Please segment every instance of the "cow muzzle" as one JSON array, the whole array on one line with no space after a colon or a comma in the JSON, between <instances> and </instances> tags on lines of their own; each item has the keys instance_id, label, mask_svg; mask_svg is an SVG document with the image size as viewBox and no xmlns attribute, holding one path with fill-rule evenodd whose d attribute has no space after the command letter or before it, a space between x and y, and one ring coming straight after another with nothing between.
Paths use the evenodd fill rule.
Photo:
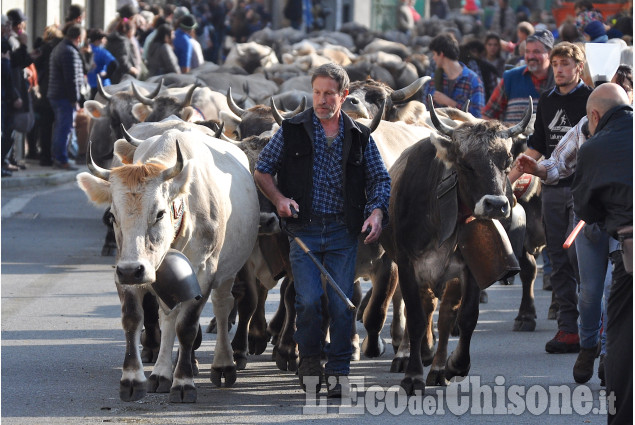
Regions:
<instances>
[{"instance_id":1,"label":"cow muzzle","mask_svg":"<svg viewBox=\"0 0 635 425\"><path fill-rule=\"evenodd\" d=\"M474 215L479 218L494 219L498 219L507 218L510 213L510 205L506 196L486 195L481 198L476 205L474 211Z\"/></svg>"},{"instance_id":2,"label":"cow muzzle","mask_svg":"<svg viewBox=\"0 0 635 425\"><path fill-rule=\"evenodd\" d=\"M119 262L116 267L116 279L117 283L125 285L137 285L155 282L155 269L149 263L142 261L136 261L134 262Z\"/></svg>"}]
</instances>

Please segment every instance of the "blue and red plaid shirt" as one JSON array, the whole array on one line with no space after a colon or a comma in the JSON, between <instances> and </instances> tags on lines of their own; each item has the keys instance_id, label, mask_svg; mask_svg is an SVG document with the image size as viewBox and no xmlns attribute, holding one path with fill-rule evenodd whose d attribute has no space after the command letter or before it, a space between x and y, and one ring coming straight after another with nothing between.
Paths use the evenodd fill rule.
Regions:
<instances>
[{"instance_id":1,"label":"blue and red plaid shirt","mask_svg":"<svg viewBox=\"0 0 635 425\"><path fill-rule=\"evenodd\" d=\"M460 62L463 68L463 72L455 81L454 87L450 92L450 85L446 73L443 74L443 88L442 92L453 100L457 102L457 109L463 109L468 100L470 101L469 113L478 118L481 118L481 110L485 105L484 87L482 82L474 71L470 70L466 65ZM423 95L423 102L427 105L428 94L433 96L435 91L434 84L435 78L433 73L429 82L424 86Z\"/></svg>"},{"instance_id":2,"label":"blue and red plaid shirt","mask_svg":"<svg viewBox=\"0 0 635 425\"><path fill-rule=\"evenodd\" d=\"M312 213L317 215L332 214L338 214L344 212L344 197L342 159L343 135L343 116L340 117L339 134L329 147L322 125L316 115L312 113L314 138ZM390 178L374 140L371 136L369 142L364 152L363 164L365 172L367 202L365 208L365 215L368 216L377 207L383 211L385 221L388 215L388 207L390 192ZM261 152L256 165L256 171L273 175L277 174L282 162L282 157L284 145L282 126L273 136L269 142Z\"/></svg>"}]
</instances>

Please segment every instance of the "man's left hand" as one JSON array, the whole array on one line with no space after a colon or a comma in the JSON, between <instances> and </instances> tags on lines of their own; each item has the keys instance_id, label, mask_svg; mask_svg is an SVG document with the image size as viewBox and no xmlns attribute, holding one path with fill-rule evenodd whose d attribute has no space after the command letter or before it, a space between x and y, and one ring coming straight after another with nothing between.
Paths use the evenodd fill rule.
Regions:
<instances>
[{"instance_id":1,"label":"man's left hand","mask_svg":"<svg viewBox=\"0 0 635 425\"><path fill-rule=\"evenodd\" d=\"M435 103L440 105L443 106L449 106L456 107L457 103L452 99L443 93L437 90L436 90L434 94L433 95L433 99Z\"/></svg>"},{"instance_id":2,"label":"man's left hand","mask_svg":"<svg viewBox=\"0 0 635 425\"><path fill-rule=\"evenodd\" d=\"M364 244L369 244L377 241L381 233L382 229L383 212L379 209L375 209L371 214L365 221L362 227L362 233L366 233L369 229L370 231L364 240Z\"/></svg>"}]
</instances>

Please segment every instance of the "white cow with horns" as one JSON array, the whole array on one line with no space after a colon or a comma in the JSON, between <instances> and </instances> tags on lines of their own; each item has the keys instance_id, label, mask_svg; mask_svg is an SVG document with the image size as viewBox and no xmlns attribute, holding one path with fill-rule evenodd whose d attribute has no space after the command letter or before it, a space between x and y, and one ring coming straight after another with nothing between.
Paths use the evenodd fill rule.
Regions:
<instances>
[{"instance_id":1,"label":"white cow with horns","mask_svg":"<svg viewBox=\"0 0 635 425\"><path fill-rule=\"evenodd\" d=\"M78 184L94 204L110 206L117 244L115 281L122 306L122 323L126 338L126 352L120 384L120 398L124 401L135 401L144 397L147 392L170 392L170 402L196 402L197 394L193 378L193 346L199 325L200 314L210 293L218 323L217 345L212 366L211 381L220 387L224 378L226 387L232 385L236 378L236 367L233 361L228 330L228 316L234 303L231 291L236 274L245 263L254 246L258 231L259 209L256 190L245 155L237 147L196 130L184 131L173 129L167 131L157 126L157 133L144 140L119 140L114 148L124 165L108 170L96 166L91 160L88 172L77 175ZM170 247L180 251L191 261L204 297L180 303L171 311L163 305L160 314L161 340L159 355L149 380L145 377L139 349L143 320L142 299L156 279L156 270ZM172 355L175 335L179 341L179 357L173 372Z\"/></svg>"}]
</instances>

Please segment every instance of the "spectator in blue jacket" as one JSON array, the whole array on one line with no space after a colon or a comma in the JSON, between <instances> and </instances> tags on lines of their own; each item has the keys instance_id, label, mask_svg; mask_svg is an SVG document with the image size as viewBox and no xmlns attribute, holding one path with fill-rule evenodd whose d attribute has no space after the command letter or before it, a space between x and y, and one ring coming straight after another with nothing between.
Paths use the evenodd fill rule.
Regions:
<instances>
[{"instance_id":1,"label":"spectator in blue jacket","mask_svg":"<svg viewBox=\"0 0 635 425\"><path fill-rule=\"evenodd\" d=\"M56 123L55 125L52 152L54 162L52 167L67 170L74 170L78 169L69 163L67 151L67 143L72 127L75 113L79 108L83 78L83 64L79 49L85 37L85 30L78 24L74 23L67 27L65 38L57 44L51 55L50 61L48 98L54 110Z\"/></svg>"},{"instance_id":2,"label":"spectator in blue jacket","mask_svg":"<svg viewBox=\"0 0 635 425\"><path fill-rule=\"evenodd\" d=\"M118 63L114 56L103 46L106 35L101 29L95 28L87 30L87 37L90 43L90 50L92 53L92 65L87 75L87 79L91 89L91 99L94 99L98 89L97 75L101 77L103 87L111 85L111 77L118 67Z\"/></svg>"},{"instance_id":3,"label":"spectator in blue jacket","mask_svg":"<svg viewBox=\"0 0 635 425\"><path fill-rule=\"evenodd\" d=\"M177 57L180 68L182 73L188 73L193 67L193 57L195 54L192 42L192 38L197 24L195 18L191 15L186 15L179 21L179 27L175 32L173 43L174 51Z\"/></svg>"}]
</instances>

